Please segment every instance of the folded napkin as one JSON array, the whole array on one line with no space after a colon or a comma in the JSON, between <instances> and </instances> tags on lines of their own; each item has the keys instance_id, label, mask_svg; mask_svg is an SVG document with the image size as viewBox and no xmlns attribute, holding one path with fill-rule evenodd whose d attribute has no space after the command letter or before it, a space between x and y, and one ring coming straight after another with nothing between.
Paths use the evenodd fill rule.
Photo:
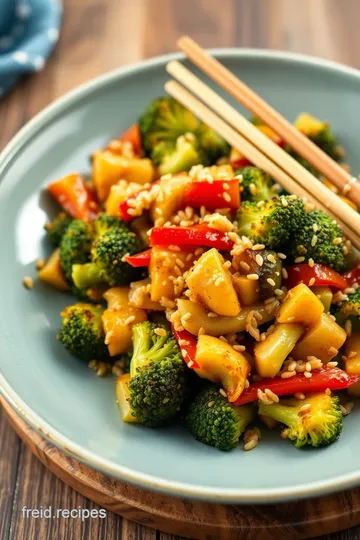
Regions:
<instances>
[{"instance_id":1,"label":"folded napkin","mask_svg":"<svg viewBox=\"0 0 360 540\"><path fill-rule=\"evenodd\" d=\"M5 95L21 75L29 72L40 71L58 39L61 20L62 8L60 0L0 0L0 96Z\"/></svg>"}]
</instances>

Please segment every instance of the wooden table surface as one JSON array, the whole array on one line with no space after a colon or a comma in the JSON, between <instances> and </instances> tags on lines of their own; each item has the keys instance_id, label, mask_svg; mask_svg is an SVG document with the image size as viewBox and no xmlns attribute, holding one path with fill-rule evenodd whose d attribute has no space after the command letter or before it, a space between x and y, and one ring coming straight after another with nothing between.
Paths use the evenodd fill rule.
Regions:
<instances>
[{"instance_id":1,"label":"wooden table surface","mask_svg":"<svg viewBox=\"0 0 360 540\"><path fill-rule=\"evenodd\" d=\"M174 50L176 38L187 32L206 47L246 46L288 50L321 56L360 68L359 39L360 0L64 0L64 19L60 40L44 70L40 73L22 81L0 105L0 149L4 146L23 124L56 98L83 82L115 67ZM22 519L21 510L24 505L30 508L46 507L51 504L55 508L96 508L95 504L79 495L51 474L31 454L11 429L0 409L0 540L56 539L105 538L140 540L181 540L170 535L148 529L111 514L105 519L89 519L83 522L77 519L46 520L42 519ZM322 540L360 540L360 527L325 537Z\"/></svg>"}]
</instances>

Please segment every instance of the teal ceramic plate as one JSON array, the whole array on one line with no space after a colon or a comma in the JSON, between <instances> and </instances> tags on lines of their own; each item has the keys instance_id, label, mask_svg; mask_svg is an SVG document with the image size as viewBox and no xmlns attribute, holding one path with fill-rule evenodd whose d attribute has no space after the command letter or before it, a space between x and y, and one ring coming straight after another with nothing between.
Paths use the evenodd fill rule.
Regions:
<instances>
[{"instance_id":1,"label":"teal ceramic plate","mask_svg":"<svg viewBox=\"0 0 360 540\"><path fill-rule=\"evenodd\" d=\"M310 451L298 451L275 433L268 433L255 450L246 453L240 448L225 454L197 442L180 426L153 430L122 423L115 400L113 379L100 379L84 364L69 356L55 338L60 321L59 311L73 301L71 297L55 292L37 283L33 290L26 291L21 282L25 275L35 276L34 261L47 255L43 227L48 213L54 210L40 191L50 181L75 170L85 172L89 170L89 154L134 122L151 98L163 93L163 86L167 78L164 67L170 57L163 57L110 73L72 92L49 107L23 128L0 156L0 236L1 240L0 291L0 382L2 394L26 421L56 445L91 466L119 479L169 494L216 501L246 503L271 502L316 495L360 484L359 458L360 432L360 407L345 419L345 428L341 439L329 448ZM360 156L358 148L360 117L360 72L328 62L290 54L248 50L223 50L215 52L227 66L292 121L299 112L307 111L330 121L348 153L348 160L355 171L360 171Z\"/></svg>"}]
</instances>

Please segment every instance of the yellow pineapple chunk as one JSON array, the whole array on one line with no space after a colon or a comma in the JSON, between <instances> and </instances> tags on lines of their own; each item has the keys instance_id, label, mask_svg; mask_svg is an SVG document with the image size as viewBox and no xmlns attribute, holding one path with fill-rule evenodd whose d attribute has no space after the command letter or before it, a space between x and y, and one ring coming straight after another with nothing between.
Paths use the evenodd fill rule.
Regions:
<instances>
[{"instance_id":1,"label":"yellow pineapple chunk","mask_svg":"<svg viewBox=\"0 0 360 540\"><path fill-rule=\"evenodd\" d=\"M111 186L110 191L105 203L105 210L107 214L112 216L119 217L119 204L137 192L143 189L142 185L134 182L130 183L125 180L121 180L116 184Z\"/></svg>"},{"instance_id":2,"label":"yellow pineapple chunk","mask_svg":"<svg viewBox=\"0 0 360 540\"><path fill-rule=\"evenodd\" d=\"M92 179L96 188L99 200L104 201L108 196L111 186L115 184L122 179L140 184L145 184L153 181L154 171L154 167L150 159L128 158L117 155L107 150L96 152L93 156Z\"/></svg>"},{"instance_id":3,"label":"yellow pineapple chunk","mask_svg":"<svg viewBox=\"0 0 360 540\"><path fill-rule=\"evenodd\" d=\"M279 323L300 323L306 326L313 324L320 317L324 310L324 306L317 296L304 284L300 284L289 290L285 299L279 311L277 318Z\"/></svg>"},{"instance_id":4,"label":"yellow pineapple chunk","mask_svg":"<svg viewBox=\"0 0 360 540\"><path fill-rule=\"evenodd\" d=\"M321 121L307 113L301 113L296 119L294 123L295 127L302 132L308 136L317 134L328 126L327 122Z\"/></svg>"},{"instance_id":5,"label":"yellow pineapple chunk","mask_svg":"<svg viewBox=\"0 0 360 540\"><path fill-rule=\"evenodd\" d=\"M240 304L236 292L232 283L231 275L228 269L224 268L224 259L216 249L212 248L201 256L196 262L186 278L186 282L192 294L210 310L220 315L229 316L236 316L240 311Z\"/></svg>"},{"instance_id":6,"label":"yellow pineapple chunk","mask_svg":"<svg viewBox=\"0 0 360 540\"><path fill-rule=\"evenodd\" d=\"M163 298L174 299L176 296L176 287L174 284L174 280L180 276L176 269L181 273L183 273L191 267L193 261L194 255L193 253L173 251L165 248L157 247L153 247L152 250L149 268L149 272L151 283L151 300L158 303Z\"/></svg>"},{"instance_id":7,"label":"yellow pineapple chunk","mask_svg":"<svg viewBox=\"0 0 360 540\"><path fill-rule=\"evenodd\" d=\"M264 378L271 377L275 377L279 371L284 361L291 352L304 331L303 325L291 323L287 324L281 323L276 325L273 331L267 336L265 340L255 344L254 349L255 364L257 373Z\"/></svg>"},{"instance_id":8,"label":"yellow pineapple chunk","mask_svg":"<svg viewBox=\"0 0 360 540\"><path fill-rule=\"evenodd\" d=\"M159 193L151 208L150 213L152 219L156 225L159 219L162 225L167 221L182 207L185 194L192 181L190 177L187 174L182 173L172 176L165 175L159 182Z\"/></svg>"},{"instance_id":9,"label":"yellow pineapple chunk","mask_svg":"<svg viewBox=\"0 0 360 540\"><path fill-rule=\"evenodd\" d=\"M250 372L250 366L247 360L243 354L234 350L232 346L215 337L204 335L200 335L198 339L195 358L196 363L200 366L196 370L197 374L201 377L222 385L226 391L229 402L234 402L240 396L244 389L246 380Z\"/></svg>"},{"instance_id":10,"label":"yellow pineapple chunk","mask_svg":"<svg viewBox=\"0 0 360 540\"><path fill-rule=\"evenodd\" d=\"M237 333L245 331L248 317L251 311L255 311L260 314L262 318L258 323L259 326L272 320L275 316L267 312L263 304L258 304L243 307L239 314L234 317L224 316L208 317L208 312L204 307L199 304L186 299L181 298L177 301L177 305L181 319L182 324L184 328L194 335L198 335L199 331L202 327L207 335L216 336L220 336L229 333ZM190 317L182 318L188 313L190 313Z\"/></svg>"},{"instance_id":11,"label":"yellow pineapple chunk","mask_svg":"<svg viewBox=\"0 0 360 540\"><path fill-rule=\"evenodd\" d=\"M346 339L346 331L334 321L327 313L323 313L319 319L312 325L308 329L296 345L292 352L292 356L298 360L306 360L308 356L314 356L320 359L324 363L328 362L337 355L338 351L342 346Z\"/></svg>"},{"instance_id":12,"label":"yellow pineapple chunk","mask_svg":"<svg viewBox=\"0 0 360 540\"><path fill-rule=\"evenodd\" d=\"M138 420L131 414L129 386L130 378L130 374L128 373L117 378L116 383L116 397L118 405L120 410L121 416L123 421L127 423L138 423Z\"/></svg>"},{"instance_id":13,"label":"yellow pineapple chunk","mask_svg":"<svg viewBox=\"0 0 360 540\"><path fill-rule=\"evenodd\" d=\"M51 255L47 261L45 265L38 273L39 279L47 283L53 287L61 291L69 291L69 285L66 280L63 274L60 262L60 250L58 247Z\"/></svg>"},{"instance_id":14,"label":"yellow pineapple chunk","mask_svg":"<svg viewBox=\"0 0 360 540\"><path fill-rule=\"evenodd\" d=\"M251 305L259 302L260 298L260 292L259 288L258 281L249 279L244 275L237 274L232 277L233 284L236 291L240 300L241 305Z\"/></svg>"}]
</instances>

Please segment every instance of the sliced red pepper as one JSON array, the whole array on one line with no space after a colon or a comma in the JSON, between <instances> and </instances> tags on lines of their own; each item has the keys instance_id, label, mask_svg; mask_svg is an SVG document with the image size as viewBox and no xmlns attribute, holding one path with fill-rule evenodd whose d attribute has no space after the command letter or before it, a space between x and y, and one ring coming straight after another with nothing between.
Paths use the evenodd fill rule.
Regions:
<instances>
[{"instance_id":1,"label":"sliced red pepper","mask_svg":"<svg viewBox=\"0 0 360 540\"><path fill-rule=\"evenodd\" d=\"M360 380L360 376L347 374L344 370L335 367L329 368L324 367L318 370L312 370L312 378L306 378L302 372L290 378L286 379L279 377L271 379L267 379L251 384L249 388L245 389L241 395L235 403L235 405L240 405L251 402L258 400L257 393L259 389L263 391L269 389L279 396L294 394L298 392L304 393L325 391L328 387L331 390L339 390L348 388L354 385Z\"/></svg>"},{"instance_id":2,"label":"sliced red pepper","mask_svg":"<svg viewBox=\"0 0 360 540\"><path fill-rule=\"evenodd\" d=\"M301 283L305 283L307 286L311 282L313 286L327 286L339 289L343 289L348 286L347 281L339 273L327 266L315 263L313 267L312 267L307 264L299 264L286 267L288 276L286 280L286 285L289 289ZM315 280L313 283L313 277Z\"/></svg>"},{"instance_id":3,"label":"sliced red pepper","mask_svg":"<svg viewBox=\"0 0 360 540\"><path fill-rule=\"evenodd\" d=\"M150 263L151 255L151 249L148 249L148 250L141 252L137 254L125 257L126 262L130 265L134 267L148 267Z\"/></svg>"},{"instance_id":4,"label":"sliced red pepper","mask_svg":"<svg viewBox=\"0 0 360 540\"><path fill-rule=\"evenodd\" d=\"M360 284L360 265L358 265L358 266L350 270L342 275L346 282L348 287L350 287L356 283Z\"/></svg>"},{"instance_id":5,"label":"sliced red pepper","mask_svg":"<svg viewBox=\"0 0 360 540\"><path fill-rule=\"evenodd\" d=\"M152 228L150 236L150 246L160 246L177 245L181 246L186 245L191 245L213 247L217 248L218 250L229 251L233 248L233 241L228 237L227 233L202 225L195 226L189 227L156 227Z\"/></svg>"},{"instance_id":6,"label":"sliced red pepper","mask_svg":"<svg viewBox=\"0 0 360 540\"><path fill-rule=\"evenodd\" d=\"M195 337L191 333L186 330L179 331L175 329L173 325L171 325L171 329L177 342L178 342L184 360L188 367L192 369L199 369L199 366L195 360L197 342Z\"/></svg>"},{"instance_id":7,"label":"sliced red pepper","mask_svg":"<svg viewBox=\"0 0 360 540\"><path fill-rule=\"evenodd\" d=\"M207 181L197 181L191 183L184 199L184 205L194 208L199 208L202 206L209 210L214 210L220 208L238 209L240 205L239 179L221 180L215 180L211 183ZM227 200L225 200L224 195Z\"/></svg>"},{"instance_id":8,"label":"sliced red pepper","mask_svg":"<svg viewBox=\"0 0 360 540\"><path fill-rule=\"evenodd\" d=\"M98 206L94 190L93 190L86 185L82 177L79 174L75 173L66 176L59 180L51 183L48 187L49 192L57 201L61 205L63 209L73 217L85 221L92 221L98 212Z\"/></svg>"}]
</instances>

